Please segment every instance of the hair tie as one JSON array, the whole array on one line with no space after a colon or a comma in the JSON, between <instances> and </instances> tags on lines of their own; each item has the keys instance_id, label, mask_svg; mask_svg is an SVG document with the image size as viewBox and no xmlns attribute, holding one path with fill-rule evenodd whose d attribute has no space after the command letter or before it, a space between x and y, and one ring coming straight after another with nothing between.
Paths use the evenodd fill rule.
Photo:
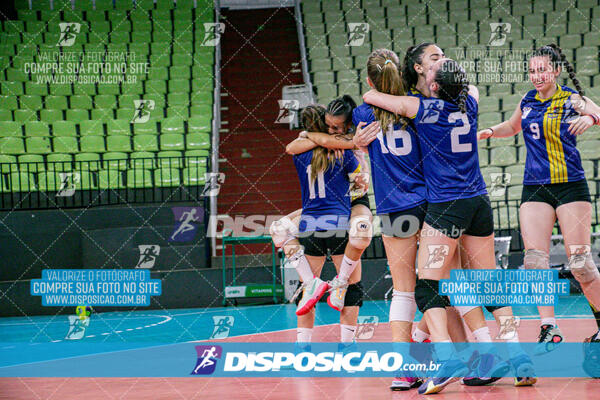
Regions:
<instances>
[{"instance_id":1,"label":"hair tie","mask_svg":"<svg viewBox=\"0 0 600 400\"><path fill-rule=\"evenodd\" d=\"M386 59L385 64L384 62L384 66L389 63L393 63L392 62L390 59Z\"/></svg>"}]
</instances>

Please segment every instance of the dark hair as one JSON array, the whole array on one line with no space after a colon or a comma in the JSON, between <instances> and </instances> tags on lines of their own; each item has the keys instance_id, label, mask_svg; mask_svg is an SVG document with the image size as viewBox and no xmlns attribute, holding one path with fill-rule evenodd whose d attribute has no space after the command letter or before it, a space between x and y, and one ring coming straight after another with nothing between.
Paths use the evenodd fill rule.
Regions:
<instances>
[{"instance_id":1,"label":"dark hair","mask_svg":"<svg viewBox=\"0 0 600 400\"><path fill-rule=\"evenodd\" d=\"M303 109L301 113L301 123L305 130L312 132L320 132L327 133L327 127L325 123L325 107L319 104L310 104Z\"/></svg>"},{"instance_id":2,"label":"dark hair","mask_svg":"<svg viewBox=\"0 0 600 400\"><path fill-rule=\"evenodd\" d=\"M409 89L416 86L418 81L418 75L414 68L414 64L420 64L422 61L422 56L426 48L434 44L435 43L425 42L415 46L410 46L407 50L404 60L402 70L402 78L404 82L406 88Z\"/></svg>"},{"instance_id":3,"label":"dark hair","mask_svg":"<svg viewBox=\"0 0 600 400\"><path fill-rule=\"evenodd\" d=\"M555 44L553 43L548 45L540 47L533 52L532 57L545 56L549 57L551 63L556 67L564 67L573 83L578 94L583 97L584 95L584 91L581 86L580 82L577 78L574 70L572 66L560 48Z\"/></svg>"},{"instance_id":4,"label":"dark hair","mask_svg":"<svg viewBox=\"0 0 600 400\"><path fill-rule=\"evenodd\" d=\"M463 113L466 112L466 104L469 88L469 84L466 73L456 60L447 59L442 64L436 73L434 80L440 87L437 94L440 99L456 104Z\"/></svg>"},{"instance_id":5,"label":"dark hair","mask_svg":"<svg viewBox=\"0 0 600 400\"><path fill-rule=\"evenodd\" d=\"M370 55L367 61L367 75L377 91L388 94L399 96L405 95L406 91L400 75L398 55L389 49L376 49ZM376 118L381 124L385 133L390 124L398 123L400 119L398 115L392 112L374 106L374 113Z\"/></svg>"},{"instance_id":6,"label":"dark hair","mask_svg":"<svg viewBox=\"0 0 600 400\"><path fill-rule=\"evenodd\" d=\"M351 119L353 110L357 107L355 102L350 95L344 95L331 101L328 105L326 110L327 114L334 116L344 116L344 120L347 122Z\"/></svg>"}]
</instances>

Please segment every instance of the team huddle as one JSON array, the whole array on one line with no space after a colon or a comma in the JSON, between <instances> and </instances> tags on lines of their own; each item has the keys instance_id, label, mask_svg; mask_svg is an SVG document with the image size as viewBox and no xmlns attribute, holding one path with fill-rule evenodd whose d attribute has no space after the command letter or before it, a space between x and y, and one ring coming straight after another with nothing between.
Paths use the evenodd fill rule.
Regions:
<instances>
[{"instance_id":1,"label":"team huddle","mask_svg":"<svg viewBox=\"0 0 600 400\"><path fill-rule=\"evenodd\" d=\"M549 249L553 226L559 220L571 269L594 311L600 310L600 276L592 258L590 246L591 200L575 138L600 121L600 108L585 95L568 61L556 45L544 46L534 51L529 59L529 76L534 88L525 94L509 120L478 131L478 89L469 83L464 69L432 42L408 48L402 65L395 52L383 48L373 51L367 61L367 82L371 89L363 95L364 104L357 106L350 96L343 96L326 105L308 105L300 116L305 130L285 150L293 155L301 186L302 208L275 222L270 230L275 245L283 249L288 262L293 263L302 282L297 293L297 347L309 349L315 316L314 305L328 292L327 304L340 312L340 351L353 345L359 310L363 300L360 256L369 245L373 232L373 217L366 192L372 184L377 216L387 221L380 229L393 282L389 319L393 342L457 343L455 350L450 346L436 347L435 357L442 365L436 376L422 379L406 372L392 380L391 390L418 388L419 394L433 394L459 379L467 386L489 385L504 376L514 376L514 386L530 386L537 382L530 357L516 345L506 361L492 351L492 339L481 307L493 314L497 324L513 316L512 306L451 306L448 297L440 294L439 281L448 278L451 269L495 269L493 213L479 165L477 141L512 136L522 131L527 151L519 219L525 248L524 269L549 269ZM540 306L539 353L550 351L563 340L552 306ZM468 342L463 320L477 342L491 349L478 355L478 361L461 358L459 344ZM320 279L321 270L329 252L338 275L328 283ZM556 84L563 69L568 73L576 89ZM416 308L424 315L413 330ZM600 342L600 330L585 341ZM439 268L428 267L433 257L441 261ZM517 330L506 341L519 342ZM585 251L571 252L574 245Z\"/></svg>"}]
</instances>

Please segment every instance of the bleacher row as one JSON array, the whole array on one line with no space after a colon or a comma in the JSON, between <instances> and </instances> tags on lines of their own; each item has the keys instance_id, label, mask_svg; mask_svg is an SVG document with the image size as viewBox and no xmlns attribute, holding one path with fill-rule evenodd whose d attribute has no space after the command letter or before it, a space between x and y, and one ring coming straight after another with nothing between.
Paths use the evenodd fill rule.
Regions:
<instances>
[{"instance_id":1,"label":"bleacher row","mask_svg":"<svg viewBox=\"0 0 600 400\"><path fill-rule=\"evenodd\" d=\"M18 20L2 22L0 41L0 191L26 192L32 190L53 190L61 186L60 172L76 171L79 188L167 187L203 184L208 161L212 120L214 46L203 46L206 39L205 23L214 23L213 0L146 1L78 0L33 1L31 10L27 1L16 0ZM64 35L64 23L77 24L69 35Z\"/></svg>"},{"instance_id":2,"label":"bleacher row","mask_svg":"<svg viewBox=\"0 0 600 400\"><path fill-rule=\"evenodd\" d=\"M368 89L366 81L366 60L371 51L378 48L388 48L396 51L402 60L408 47L423 42L435 42L451 57L455 58L465 66L471 82L477 85L480 92L479 128L491 126L509 118L523 95L532 88L525 68L514 74L508 73L515 62L525 61L530 50L545 44L557 42L573 65L587 95L600 103L600 2L596 0L541 0L517 2L494 0L413 1L401 0L302 0L304 30L312 82L316 89L318 101L325 104L337 96L348 93L360 102L362 93ZM517 208L521 193L526 148L521 134L513 138L488 140L479 144L479 156L483 174L489 188L492 174L507 173L512 176L503 196L492 196L492 201L496 200L495 217L496 229L518 227ZM598 195L600 182L600 129L594 127L578 138L580 151L592 195ZM491 46L492 22L509 22L512 28L501 45ZM368 32L362 45L350 45L349 23L369 23ZM493 72L500 72L501 78L497 81L488 79L482 65ZM600 204L597 200L593 214L594 224L600 224ZM567 76L562 74L563 84L573 86Z\"/></svg>"}]
</instances>

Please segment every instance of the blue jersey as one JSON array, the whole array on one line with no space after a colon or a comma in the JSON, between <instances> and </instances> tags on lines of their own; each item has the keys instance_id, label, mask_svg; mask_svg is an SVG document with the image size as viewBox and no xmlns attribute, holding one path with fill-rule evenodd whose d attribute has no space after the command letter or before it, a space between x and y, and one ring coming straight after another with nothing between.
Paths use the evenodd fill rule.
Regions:
<instances>
[{"instance_id":1,"label":"blue jersey","mask_svg":"<svg viewBox=\"0 0 600 400\"><path fill-rule=\"evenodd\" d=\"M383 214L410 209L426 201L426 191L423 173L421 156L418 145L418 140L413 127L409 125L405 127L400 123L388 128L385 134L381 131L377 134L377 139L370 143L368 147L377 214ZM353 110L353 122L355 126L362 122L370 123L376 121L371 105L364 103Z\"/></svg>"},{"instance_id":2,"label":"blue jersey","mask_svg":"<svg viewBox=\"0 0 600 400\"><path fill-rule=\"evenodd\" d=\"M585 173L582 166L580 155L576 147L576 137L568 132L569 122L580 115L574 109L570 101L571 95L576 92L567 87L558 87L555 94L547 99L541 99L536 90L529 91L522 100L520 106L522 113L521 125L527 150L524 177L524 185L564 183L585 179Z\"/></svg>"},{"instance_id":3,"label":"blue jersey","mask_svg":"<svg viewBox=\"0 0 600 400\"><path fill-rule=\"evenodd\" d=\"M418 136L423 159L423 165L427 191L427 201L436 203L466 198L470 198L487 193L485 183L480 170L477 147L477 121L478 105L476 100L469 95L466 102L467 112L462 114L457 105L440 99L430 98L421 98L419 108L414 120Z\"/></svg>"},{"instance_id":4,"label":"blue jersey","mask_svg":"<svg viewBox=\"0 0 600 400\"><path fill-rule=\"evenodd\" d=\"M347 229L350 215L351 201L349 194L350 185L348 174L360 171L359 163L351 150L344 150L343 160L336 160L334 164L324 171L319 172L317 177L311 178L311 163L313 156L313 150L294 156L294 161L300 181L302 198L302 215L299 227L299 232L332 230L341 229Z\"/></svg>"}]
</instances>

